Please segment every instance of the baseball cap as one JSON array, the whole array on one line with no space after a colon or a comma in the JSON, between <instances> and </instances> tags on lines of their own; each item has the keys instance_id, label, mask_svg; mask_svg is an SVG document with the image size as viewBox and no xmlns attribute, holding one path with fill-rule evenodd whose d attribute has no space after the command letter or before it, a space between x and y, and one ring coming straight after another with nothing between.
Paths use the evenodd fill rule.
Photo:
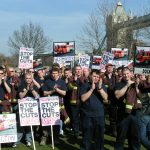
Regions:
<instances>
[{"instance_id":1,"label":"baseball cap","mask_svg":"<svg viewBox=\"0 0 150 150\"><path fill-rule=\"evenodd\" d=\"M114 66L110 63L107 63L105 67L106 68L110 66Z\"/></svg>"}]
</instances>

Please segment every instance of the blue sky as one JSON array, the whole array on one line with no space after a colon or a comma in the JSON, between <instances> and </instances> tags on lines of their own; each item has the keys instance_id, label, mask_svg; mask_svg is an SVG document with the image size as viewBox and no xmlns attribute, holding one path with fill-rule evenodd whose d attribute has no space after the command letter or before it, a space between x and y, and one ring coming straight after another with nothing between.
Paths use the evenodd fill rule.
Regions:
<instances>
[{"instance_id":1,"label":"blue sky","mask_svg":"<svg viewBox=\"0 0 150 150\"><path fill-rule=\"evenodd\" d=\"M14 30L19 30L21 25L23 24L27 24L31 21L34 23L40 24L41 26L44 30L46 35L50 38L57 42L62 41L68 41L66 40L72 41L72 40L76 41L77 39L77 35L79 35L82 29L82 28L87 21L90 14L93 11L97 8L97 4L99 0L0 0L0 53L5 54L6 56L10 55L9 49L7 45L8 37L11 36ZM148 5L149 0L121 0L124 5L126 10L129 11L129 9L133 10L134 14L138 14L140 17L140 12L143 12L144 10Z\"/></svg>"}]
</instances>

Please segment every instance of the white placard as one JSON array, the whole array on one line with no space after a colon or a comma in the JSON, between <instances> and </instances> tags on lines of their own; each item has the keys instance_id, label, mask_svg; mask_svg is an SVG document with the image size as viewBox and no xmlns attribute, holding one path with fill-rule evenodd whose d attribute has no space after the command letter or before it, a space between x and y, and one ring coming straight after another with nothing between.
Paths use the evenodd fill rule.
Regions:
<instances>
[{"instance_id":1,"label":"white placard","mask_svg":"<svg viewBox=\"0 0 150 150\"><path fill-rule=\"evenodd\" d=\"M54 63L57 63L61 66L59 67L68 66L73 67L74 61L74 56L67 56L63 57L54 57Z\"/></svg>"},{"instance_id":2,"label":"white placard","mask_svg":"<svg viewBox=\"0 0 150 150\"><path fill-rule=\"evenodd\" d=\"M100 67L101 69L105 69L106 64L109 63L110 60L113 60L114 56L114 55L109 52L104 52L102 56L102 63L101 61Z\"/></svg>"},{"instance_id":3,"label":"white placard","mask_svg":"<svg viewBox=\"0 0 150 150\"><path fill-rule=\"evenodd\" d=\"M31 48L27 48L21 47L19 53L19 66L17 67L24 69L34 68L33 67L33 49Z\"/></svg>"},{"instance_id":4,"label":"white placard","mask_svg":"<svg viewBox=\"0 0 150 150\"><path fill-rule=\"evenodd\" d=\"M79 65L83 68L89 68L90 64L90 56L86 55L83 55L79 56Z\"/></svg>"},{"instance_id":5,"label":"white placard","mask_svg":"<svg viewBox=\"0 0 150 150\"><path fill-rule=\"evenodd\" d=\"M39 125L40 125L39 114L38 108L38 104L37 100L34 99L30 97L28 97L18 100L19 108L19 109L20 125L23 126Z\"/></svg>"},{"instance_id":6,"label":"white placard","mask_svg":"<svg viewBox=\"0 0 150 150\"><path fill-rule=\"evenodd\" d=\"M16 120L16 114L0 114L0 143L9 143L16 142L17 140L17 135Z\"/></svg>"},{"instance_id":7,"label":"white placard","mask_svg":"<svg viewBox=\"0 0 150 150\"><path fill-rule=\"evenodd\" d=\"M40 106L41 118L42 126L56 125L60 125L60 114L59 101L59 97L55 96L50 96L52 97L44 97L40 98Z\"/></svg>"}]
</instances>

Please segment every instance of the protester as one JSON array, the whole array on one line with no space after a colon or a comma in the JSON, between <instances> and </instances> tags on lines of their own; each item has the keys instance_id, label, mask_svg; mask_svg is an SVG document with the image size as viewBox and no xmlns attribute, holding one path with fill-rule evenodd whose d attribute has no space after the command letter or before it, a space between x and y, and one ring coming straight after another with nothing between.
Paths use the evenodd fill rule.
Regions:
<instances>
[{"instance_id":1,"label":"protester","mask_svg":"<svg viewBox=\"0 0 150 150\"><path fill-rule=\"evenodd\" d=\"M123 77L122 81L115 85L115 95L118 100L118 104L117 121L117 135L115 147L115 150L120 150L124 149L124 143L126 138L128 138L128 141L129 149L133 149L140 150L140 135L138 125L138 114L141 108L142 107L140 102L139 101L140 95L141 97L141 93L138 86L139 84L139 80L133 81L132 80L132 73L128 68L124 68L123 71Z\"/></svg>"},{"instance_id":2,"label":"protester","mask_svg":"<svg viewBox=\"0 0 150 150\"><path fill-rule=\"evenodd\" d=\"M106 113L107 115L107 111L108 111L110 123L110 131L112 134L112 135L116 137L117 135L116 123L117 121L117 110L116 101L114 93L114 87L117 82L116 77L116 76L113 71L113 65L111 63L107 63L109 64L106 64L105 68L106 70L103 76L102 75L103 83L104 83L106 88L107 88L108 95L108 99L110 104L109 107L107 105L106 109Z\"/></svg>"},{"instance_id":3,"label":"protester","mask_svg":"<svg viewBox=\"0 0 150 150\"><path fill-rule=\"evenodd\" d=\"M66 94L67 88L65 83L61 78L60 80L59 73L59 69L54 67L51 71L51 79L46 80L42 88L42 89L44 96L58 96L61 101L62 99ZM55 125L53 126L54 134L54 142L55 144L59 144L59 137L60 127L59 125ZM44 129L43 127L43 134L41 140L40 145L45 145L48 137L48 133L47 129Z\"/></svg>"},{"instance_id":4,"label":"protester","mask_svg":"<svg viewBox=\"0 0 150 150\"><path fill-rule=\"evenodd\" d=\"M14 67L5 66L6 74L3 68L0 68L0 105L4 107L0 109L2 113L7 112L12 113L10 112L16 113L17 119L17 129L18 141L11 146L16 148L25 134L26 145L31 147L32 140L30 127L21 127L19 121L19 115L17 101L18 98L23 99L21 98L31 97L37 99L44 96L58 96L60 100L60 117L61 125L53 125L54 135L54 144L60 144L59 138L65 130L65 136L69 130L69 134L73 134L74 139L70 139L78 143L82 132L83 137L81 145L81 150L91 150L104 149L104 141L105 121L104 109L109 107L108 111L110 116L110 126L111 130L107 133L117 137L115 147L116 150L123 149L125 139L128 138L129 149L140 149L140 141L148 149L150 149L150 130L149 107L149 95L150 85L145 76L141 75L136 76L127 68L119 67L113 72L113 66L111 63L107 63L105 69L107 70L90 70L90 68L83 68L80 66L76 66L73 73L71 68L60 68L59 64L55 63L51 68L53 69L45 75L45 72L42 68L38 69L23 69L21 74L16 75ZM49 127L42 126L35 129L34 132L34 136L38 138L40 137L40 146L45 145L49 139L50 131ZM71 126L67 126L70 120ZM66 125L66 130L63 129L64 125ZM11 109L13 105L16 109ZM109 103L108 104L104 106L105 103ZM117 132L115 131L117 126ZM14 100L16 104L14 105Z\"/></svg>"},{"instance_id":5,"label":"protester","mask_svg":"<svg viewBox=\"0 0 150 150\"><path fill-rule=\"evenodd\" d=\"M97 70L92 70L91 72L90 81L83 84L80 91L82 104L81 102L82 120L83 138L81 146L81 150L103 150L104 148L104 113L103 100L105 100L106 101L108 96L107 95L106 90L104 86L101 82L98 81L100 80L99 71ZM94 141L95 146L92 147L91 141Z\"/></svg>"},{"instance_id":6,"label":"protester","mask_svg":"<svg viewBox=\"0 0 150 150\"><path fill-rule=\"evenodd\" d=\"M78 139L79 138L80 126L80 106L79 91L82 84L82 70L81 66L76 66L75 69L75 73L73 77L73 80L69 83L70 93L70 100L69 98L70 103L71 117L71 122L72 126L75 139Z\"/></svg>"},{"instance_id":7,"label":"protester","mask_svg":"<svg viewBox=\"0 0 150 150\"><path fill-rule=\"evenodd\" d=\"M149 82L150 77L149 75L147 79L146 76L143 74L141 74L137 76L140 80L140 85L139 85L141 89L142 95L140 101L141 99L142 105L142 113L139 118L139 124L140 132L141 142L144 146L145 148L149 150L150 148L150 97L149 93L150 89L150 80Z\"/></svg>"},{"instance_id":8,"label":"protester","mask_svg":"<svg viewBox=\"0 0 150 150\"><path fill-rule=\"evenodd\" d=\"M38 89L36 85L35 85L33 81L33 77L32 74L28 73L26 73L25 76L25 83L22 83L19 88L19 98L21 99L27 97L31 97L37 99L39 98ZM31 146L32 141L31 130L29 126L21 127L20 124L19 120L19 116L16 117L18 117L17 128L17 135L18 139L17 142L12 145L12 147L15 147L13 148L17 147L17 146L20 142L23 137L24 134L25 136L26 144L27 146Z\"/></svg>"},{"instance_id":9,"label":"protester","mask_svg":"<svg viewBox=\"0 0 150 150\"><path fill-rule=\"evenodd\" d=\"M1 114L3 112L11 112L11 105L8 100L9 100L10 95L11 93L11 89L10 82L8 80L3 68L0 68L0 110Z\"/></svg>"}]
</instances>

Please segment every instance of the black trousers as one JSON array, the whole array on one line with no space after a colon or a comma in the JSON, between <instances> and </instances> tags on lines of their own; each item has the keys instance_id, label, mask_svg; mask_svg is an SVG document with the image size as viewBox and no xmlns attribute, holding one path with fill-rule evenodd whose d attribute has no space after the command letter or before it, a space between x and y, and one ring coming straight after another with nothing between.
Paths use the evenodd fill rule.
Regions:
<instances>
[{"instance_id":1,"label":"black trousers","mask_svg":"<svg viewBox=\"0 0 150 150\"><path fill-rule=\"evenodd\" d=\"M71 123L73 128L74 134L74 135L78 136L79 134L80 120L80 106L78 105L72 105L70 106L71 114Z\"/></svg>"},{"instance_id":2,"label":"black trousers","mask_svg":"<svg viewBox=\"0 0 150 150\"><path fill-rule=\"evenodd\" d=\"M138 117L136 115L130 114L126 114L126 116L121 120L120 121L117 126L117 137L116 139L115 150L124 150L124 143L126 138L128 138L128 140L129 150L140 150L140 134L138 124Z\"/></svg>"},{"instance_id":3,"label":"black trousers","mask_svg":"<svg viewBox=\"0 0 150 150\"><path fill-rule=\"evenodd\" d=\"M81 148L80 150L103 150L104 148L104 116L100 117L90 117L84 116L82 121L83 129L83 137L82 141ZM92 144L93 142L93 146Z\"/></svg>"}]
</instances>

